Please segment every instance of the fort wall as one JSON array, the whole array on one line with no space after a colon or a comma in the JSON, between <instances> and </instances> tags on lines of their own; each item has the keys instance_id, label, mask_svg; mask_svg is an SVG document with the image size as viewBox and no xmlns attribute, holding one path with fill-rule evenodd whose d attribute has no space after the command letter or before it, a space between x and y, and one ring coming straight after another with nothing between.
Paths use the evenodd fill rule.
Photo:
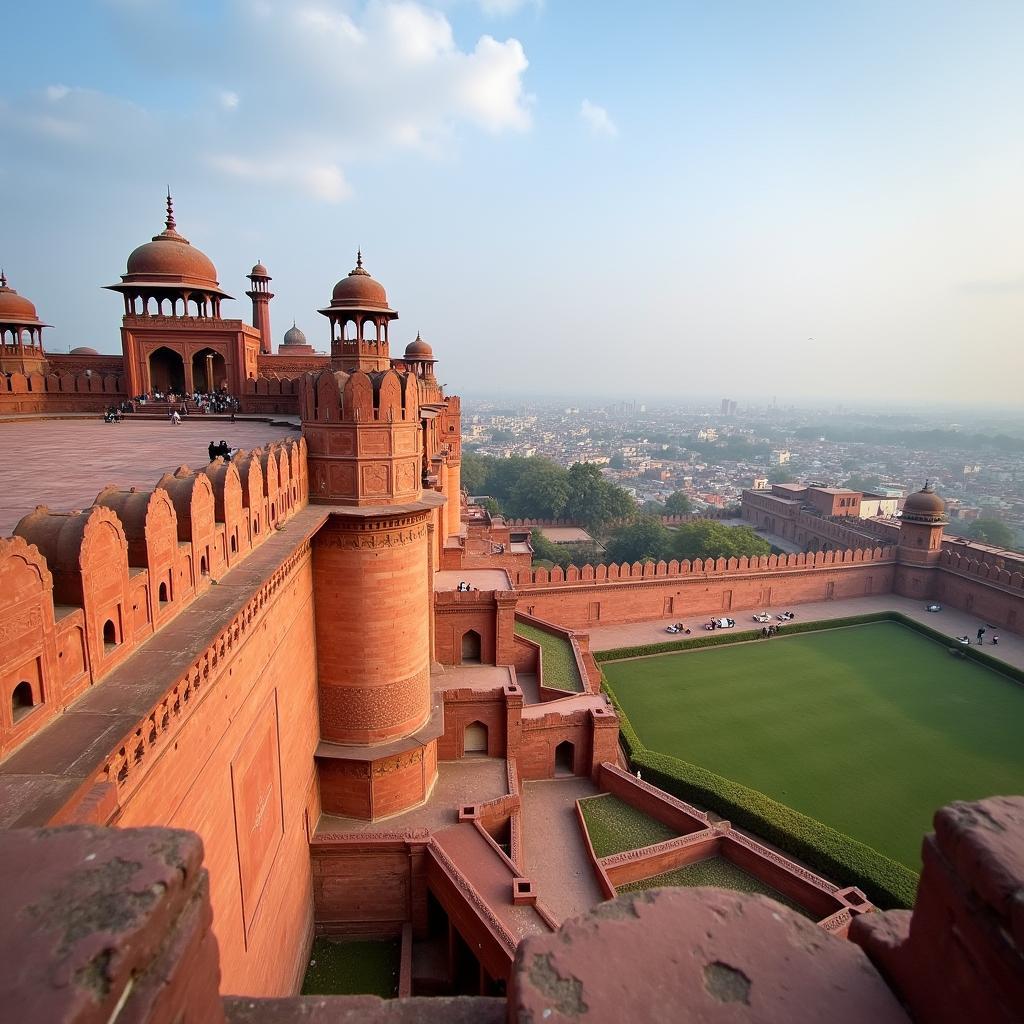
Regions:
<instances>
[{"instance_id":1,"label":"fort wall","mask_svg":"<svg viewBox=\"0 0 1024 1024\"><path fill-rule=\"evenodd\" d=\"M622 623L699 615L728 614L732 609L775 606L886 593L892 590L896 553L891 547L750 558L619 564L534 570L517 575L518 609L570 628L583 629L597 624Z\"/></svg>"},{"instance_id":2,"label":"fort wall","mask_svg":"<svg viewBox=\"0 0 1024 1024\"><path fill-rule=\"evenodd\" d=\"M37 373L25 374L18 372L0 375L0 414L58 414L63 413L102 412L112 405L116 405L128 397L124 377L120 370L120 357L91 357L115 360L117 365L88 372L62 369L45 374Z\"/></svg>"}]
</instances>

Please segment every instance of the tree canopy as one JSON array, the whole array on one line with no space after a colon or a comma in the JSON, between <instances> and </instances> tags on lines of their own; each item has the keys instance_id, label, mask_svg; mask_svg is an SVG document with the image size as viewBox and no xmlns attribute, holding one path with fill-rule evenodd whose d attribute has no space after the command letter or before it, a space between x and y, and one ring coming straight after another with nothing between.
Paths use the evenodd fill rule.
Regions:
<instances>
[{"instance_id":1,"label":"tree canopy","mask_svg":"<svg viewBox=\"0 0 1024 1024\"><path fill-rule=\"evenodd\" d=\"M979 518L969 525L965 533L968 538L987 544L1003 548L1014 548L1016 537L1013 529L1000 521L992 518Z\"/></svg>"},{"instance_id":2,"label":"tree canopy","mask_svg":"<svg viewBox=\"0 0 1024 1024\"><path fill-rule=\"evenodd\" d=\"M693 510L692 500L682 491L677 491L669 495L665 502L665 513L669 515L685 515L690 514Z\"/></svg>"},{"instance_id":3,"label":"tree canopy","mask_svg":"<svg viewBox=\"0 0 1024 1024\"><path fill-rule=\"evenodd\" d=\"M486 494L496 499L505 514L515 517L544 519L569 518L592 531L600 531L609 522L629 517L635 512L635 502L624 489L605 479L595 464L575 463L567 470L550 460L542 457L514 457L505 459L474 455L463 458L462 481L471 494Z\"/></svg>"},{"instance_id":4,"label":"tree canopy","mask_svg":"<svg viewBox=\"0 0 1024 1024\"><path fill-rule=\"evenodd\" d=\"M623 562L720 558L767 555L771 553L770 544L755 533L751 527L732 527L713 520L698 520L670 530L655 518L643 517L617 531L607 544L608 561Z\"/></svg>"}]
</instances>

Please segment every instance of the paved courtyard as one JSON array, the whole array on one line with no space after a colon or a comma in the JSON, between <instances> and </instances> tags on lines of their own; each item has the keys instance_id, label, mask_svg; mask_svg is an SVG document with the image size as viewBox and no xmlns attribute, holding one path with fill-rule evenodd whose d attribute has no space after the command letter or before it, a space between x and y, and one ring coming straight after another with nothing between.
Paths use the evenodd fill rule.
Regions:
<instances>
[{"instance_id":1,"label":"paved courtyard","mask_svg":"<svg viewBox=\"0 0 1024 1024\"><path fill-rule=\"evenodd\" d=\"M185 463L196 470L208 464L207 445L224 439L232 446L251 450L268 442L298 437L297 432L262 421L207 420L194 415L177 426L161 421L130 421L109 425L98 419L0 421L0 445L6 456L0 493L0 536L10 536L19 519L42 503L59 512L91 506L98 492L107 484L152 488L163 474Z\"/></svg>"},{"instance_id":2,"label":"paved courtyard","mask_svg":"<svg viewBox=\"0 0 1024 1024\"><path fill-rule=\"evenodd\" d=\"M979 627L985 626L987 630L984 651L1018 668L1024 669L1024 636L1009 631L989 628L984 619L946 605L938 614L925 611L925 602L889 594L865 597L808 603L770 609L774 613L792 609L800 621L828 620L848 616L890 610L897 611L951 637L966 634L974 638ZM590 627L579 632L589 632L593 651L687 638L667 634L664 627L681 618L676 616L639 623ZM737 622L736 630L752 629L758 626L752 620L753 612L761 609L733 609L729 613ZM684 621L692 629L691 637L703 635L703 622L710 616L683 616ZM993 646L990 641L993 635L999 635L999 646Z\"/></svg>"}]
</instances>

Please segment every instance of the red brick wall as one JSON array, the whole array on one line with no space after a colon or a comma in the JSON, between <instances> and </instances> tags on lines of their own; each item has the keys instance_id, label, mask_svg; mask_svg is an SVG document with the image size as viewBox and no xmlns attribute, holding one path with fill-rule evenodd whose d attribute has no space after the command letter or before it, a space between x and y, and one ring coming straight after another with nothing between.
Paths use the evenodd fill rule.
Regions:
<instances>
[{"instance_id":1,"label":"red brick wall","mask_svg":"<svg viewBox=\"0 0 1024 1024\"><path fill-rule=\"evenodd\" d=\"M802 568L796 570L743 573L727 576L668 576L614 581L566 583L548 587L534 586L520 594L519 609L570 628L582 629L601 624L634 622L673 617L693 623L715 614L726 615L733 610L772 606L779 607L809 602L891 592L893 581L892 561Z\"/></svg>"},{"instance_id":2,"label":"red brick wall","mask_svg":"<svg viewBox=\"0 0 1024 1024\"><path fill-rule=\"evenodd\" d=\"M506 724L507 716L504 690L499 688L489 693L465 689L445 691L445 731L438 743L438 759L443 760L455 760L464 757L465 728L476 721L487 727L488 744L487 755L493 757L504 757L506 752Z\"/></svg>"},{"instance_id":3,"label":"red brick wall","mask_svg":"<svg viewBox=\"0 0 1024 1024\"><path fill-rule=\"evenodd\" d=\"M259 995L291 994L302 973L312 925L312 883L307 844L306 806L315 771L313 756L318 737L311 561L308 555L266 606L262 625L218 664L216 676L201 692L205 695L168 746L147 766L143 778L124 800L118 824L124 826L158 824L194 830L203 837L206 864L210 872L215 931L221 952L222 991Z\"/></svg>"}]
</instances>

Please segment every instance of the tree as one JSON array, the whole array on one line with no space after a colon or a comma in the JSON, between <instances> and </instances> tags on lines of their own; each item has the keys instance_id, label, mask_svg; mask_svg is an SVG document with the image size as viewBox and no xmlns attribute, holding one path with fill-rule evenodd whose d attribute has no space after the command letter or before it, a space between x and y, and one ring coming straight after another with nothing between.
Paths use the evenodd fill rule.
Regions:
<instances>
[{"instance_id":1,"label":"tree","mask_svg":"<svg viewBox=\"0 0 1024 1024\"><path fill-rule=\"evenodd\" d=\"M541 530L534 528L531 532L531 542L534 552L533 562L535 566L541 562L549 562L553 564L560 564L560 552L558 546L544 536Z\"/></svg>"},{"instance_id":2,"label":"tree","mask_svg":"<svg viewBox=\"0 0 1024 1024\"><path fill-rule=\"evenodd\" d=\"M666 499L665 506L665 512L669 515L685 515L690 514L693 510L693 506L689 497L683 491L675 491Z\"/></svg>"},{"instance_id":3,"label":"tree","mask_svg":"<svg viewBox=\"0 0 1024 1024\"><path fill-rule=\"evenodd\" d=\"M874 492L881 482L879 477L853 474L842 486L851 490L863 492Z\"/></svg>"},{"instance_id":4,"label":"tree","mask_svg":"<svg viewBox=\"0 0 1024 1024\"><path fill-rule=\"evenodd\" d=\"M497 429L491 432L491 442L494 444L506 444L511 443L514 439L514 435L511 430L503 429Z\"/></svg>"},{"instance_id":5,"label":"tree","mask_svg":"<svg viewBox=\"0 0 1024 1024\"><path fill-rule=\"evenodd\" d=\"M557 518L563 515L569 495L569 486L566 472L553 461L536 457L522 461L526 463L506 502L509 511L516 516L542 518Z\"/></svg>"},{"instance_id":6,"label":"tree","mask_svg":"<svg viewBox=\"0 0 1024 1024\"><path fill-rule=\"evenodd\" d=\"M625 468L625 459L622 453L616 452L610 459L610 468L617 470L621 470Z\"/></svg>"},{"instance_id":7,"label":"tree","mask_svg":"<svg viewBox=\"0 0 1024 1024\"><path fill-rule=\"evenodd\" d=\"M666 515L666 507L664 503L654 500L646 500L640 507L641 514L657 518Z\"/></svg>"},{"instance_id":8,"label":"tree","mask_svg":"<svg viewBox=\"0 0 1024 1024\"><path fill-rule=\"evenodd\" d=\"M489 481L492 474L492 464L498 460L477 454L467 453L464 449L461 461L461 486L465 488L469 494L474 495L484 494L488 492Z\"/></svg>"},{"instance_id":9,"label":"tree","mask_svg":"<svg viewBox=\"0 0 1024 1024\"><path fill-rule=\"evenodd\" d=\"M1011 548L1015 545L1016 536L1012 528L996 519L988 518L979 518L969 525L965 533L970 539L1001 548Z\"/></svg>"},{"instance_id":10,"label":"tree","mask_svg":"<svg viewBox=\"0 0 1024 1024\"><path fill-rule=\"evenodd\" d=\"M768 477L769 483L794 483L798 482L797 478L791 470L780 467L774 469L769 472Z\"/></svg>"},{"instance_id":11,"label":"tree","mask_svg":"<svg viewBox=\"0 0 1024 1024\"><path fill-rule=\"evenodd\" d=\"M671 537L670 531L656 519L649 517L641 517L635 522L620 529L607 544L607 558L613 562L657 561L664 558L669 548Z\"/></svg>"},{"instance_id":12,"label":"tree","mask_svg":"<svg viewBox=\"0 0 1024 1024\"><path fill-rule=\"evenodd\" d=\"M770 543L758 536L751 527L733 527L711 520L699 520L679 526L675 531L671 545L671 556L683 560L769 555L771 551Z\"/></svg>"},{"instance_id":13,"label":"tree","mask_svg":"<svg viewBox=\"0 0 1024 1024\"><path fill-rule=\"evenodd\" d=\"M492 517L500 515L501 511L499 503L492 497L484 497L480 504Z\"/></svg>"},{"instance_id":14,"label":"tree","mask_svg":"<svg viewBox=\"0 0 1024 1024\"><path fill-rule=\"evenodd\" d=\"M597 465L585 463L576 463L569 467L567 478L569 492L564 514L568 518L592 531L600 531L607 523L631 515L635 510L635 503L624 489L606 480Z\"/></svg>"}]
</instances>

